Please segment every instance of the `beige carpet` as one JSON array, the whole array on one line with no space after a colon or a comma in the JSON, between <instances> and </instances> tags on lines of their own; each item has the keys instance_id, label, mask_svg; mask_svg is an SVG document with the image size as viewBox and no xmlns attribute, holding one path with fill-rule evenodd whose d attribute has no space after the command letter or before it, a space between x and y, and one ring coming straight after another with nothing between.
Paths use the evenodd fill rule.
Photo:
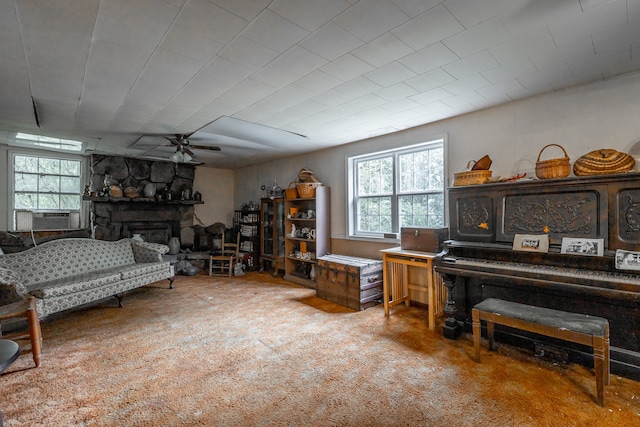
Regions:
<instances>
[{"instance_id":1,"label":"beige carpet","mask_svg":"<svg viewBox=\"0 0 640 427\"><path fill-rule=\"evenodd\" d=\"M591 371L581 366L558 366L539 361L522 352L504 346L491 354L484 348L482 365L471 361L472 345L468 338L451 341L427 329L425 309L397 307L387 319L380 305L359 313L317 298L313 290L295 286L267 274L253 273L238 278L176 277L175 290L168 289L166 280L129 293L123 309L117 309L115 299L80 310L55 315L43 322L43 365L35 370L30 353L25 353L0 378L0 406L6 426L452 426L640 426L640 383L615 376L605 392L606 409L595 404L595 380Z\"/></svg>"}]
</instances>

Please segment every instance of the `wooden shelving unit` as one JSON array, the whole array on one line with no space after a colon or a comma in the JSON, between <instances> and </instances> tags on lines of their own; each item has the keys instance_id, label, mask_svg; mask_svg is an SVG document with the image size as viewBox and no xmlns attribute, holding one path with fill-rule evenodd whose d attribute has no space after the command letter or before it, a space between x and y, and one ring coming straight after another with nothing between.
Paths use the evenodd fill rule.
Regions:
<instances>
[{"instance_id":1,"label":"wooden shelving unit","mask_svg":"<svg viewBox=\"0 0 640 427\"><path fill-rule=\"evenodd\" d=\"M316 188L315 198L307 198L285 199L285 274L284 279L310 288L316 289L316 283L314 273L317 266L317 258L330 253L330 192L328 187L321 186ZM296 235L291 234L295 226Z\"/></svg>"}]
</instances>

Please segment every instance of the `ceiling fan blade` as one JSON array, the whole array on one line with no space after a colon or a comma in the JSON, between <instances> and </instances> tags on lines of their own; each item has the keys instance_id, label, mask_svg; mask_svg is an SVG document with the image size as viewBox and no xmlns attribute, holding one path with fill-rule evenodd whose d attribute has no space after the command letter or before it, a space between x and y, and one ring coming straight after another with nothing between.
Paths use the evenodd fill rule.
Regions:
<instances>
[{"instance_id":1,"label":"ceiling fan blade","mask_svg":"<svg viewBox=\"0 0 640 427\"><path fill-rule=\"evenodd\" d=\"M168 140L172 145L178 146L182 145L174 138L170 138L166 136L163 137Z\"/></svg>"},{"instance_id":2,"label":"ceiling fan blade","mask_svg":"<svg viewBox=\"0 0 640 427\"><path fill-rule=\"evenodd\" d=\"M194 156L194 153L186 146L184 146L183 149L183 151L192 156Z\"/></svg>"},{"instance_id":3,"label":"ceiling fan blade","mask_svg":"<svg viewBox=\"0 0 640 427\"><path fill-rule=\"evenodd\" d=\"M190 145L191 148L196 149L206 150L215 151L221 151L221 148L218 146L214 146L196 145Z\"/></svg>"}]
</instances>

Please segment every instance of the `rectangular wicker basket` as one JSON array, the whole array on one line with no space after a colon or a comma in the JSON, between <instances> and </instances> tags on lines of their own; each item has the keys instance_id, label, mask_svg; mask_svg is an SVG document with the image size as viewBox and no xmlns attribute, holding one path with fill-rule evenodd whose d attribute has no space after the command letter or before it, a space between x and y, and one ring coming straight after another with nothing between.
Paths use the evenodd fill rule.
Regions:
<instances>
[{"instance_id":1,"label":"rectangular wicker basket","mask_svg":"<svg viewBox=\"0 0 640 427\"><path fill-rule=\"evenodd\" d=\"M454 175L454 186L460 186L480 184L487 182L492 175L492 171L488 170L474 170L470 171L456 173Z\"/></svg>"}]
</instances>

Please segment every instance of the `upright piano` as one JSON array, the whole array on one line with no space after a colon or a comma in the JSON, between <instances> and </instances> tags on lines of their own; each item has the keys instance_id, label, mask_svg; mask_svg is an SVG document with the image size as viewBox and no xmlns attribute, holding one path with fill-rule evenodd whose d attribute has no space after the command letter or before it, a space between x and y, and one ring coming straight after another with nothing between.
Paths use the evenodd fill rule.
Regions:
<instances>
[{"instance_id":1,"label":"upright piano","mask_svg":"<svg viewBox=\"0 0 640 427\"><path fill-rule=\"evenodd\" d=\"M471 311L474 305L487 298L495 298L560 310L608 318L610 324L611 372L640 381L640 271L630 268L616 268L616 250L640 251L640 173L626 173L613 175L543 180L532 180L448 188L450 234L442 251L434 261L435 269L443 278L448 294L445 316L444 336L455 339L460 331L471 332ZM592 359L586 348L505 328L496 329L496 339L539 352L543 349L551 349L566 356L569 360L589 364ZM513 243L517 235L549 236L549 251L514 250ZM575 239L573 243L594 242L604 247L601 255L561 250L563 238Z\"/></svg>"}]
</instances>

